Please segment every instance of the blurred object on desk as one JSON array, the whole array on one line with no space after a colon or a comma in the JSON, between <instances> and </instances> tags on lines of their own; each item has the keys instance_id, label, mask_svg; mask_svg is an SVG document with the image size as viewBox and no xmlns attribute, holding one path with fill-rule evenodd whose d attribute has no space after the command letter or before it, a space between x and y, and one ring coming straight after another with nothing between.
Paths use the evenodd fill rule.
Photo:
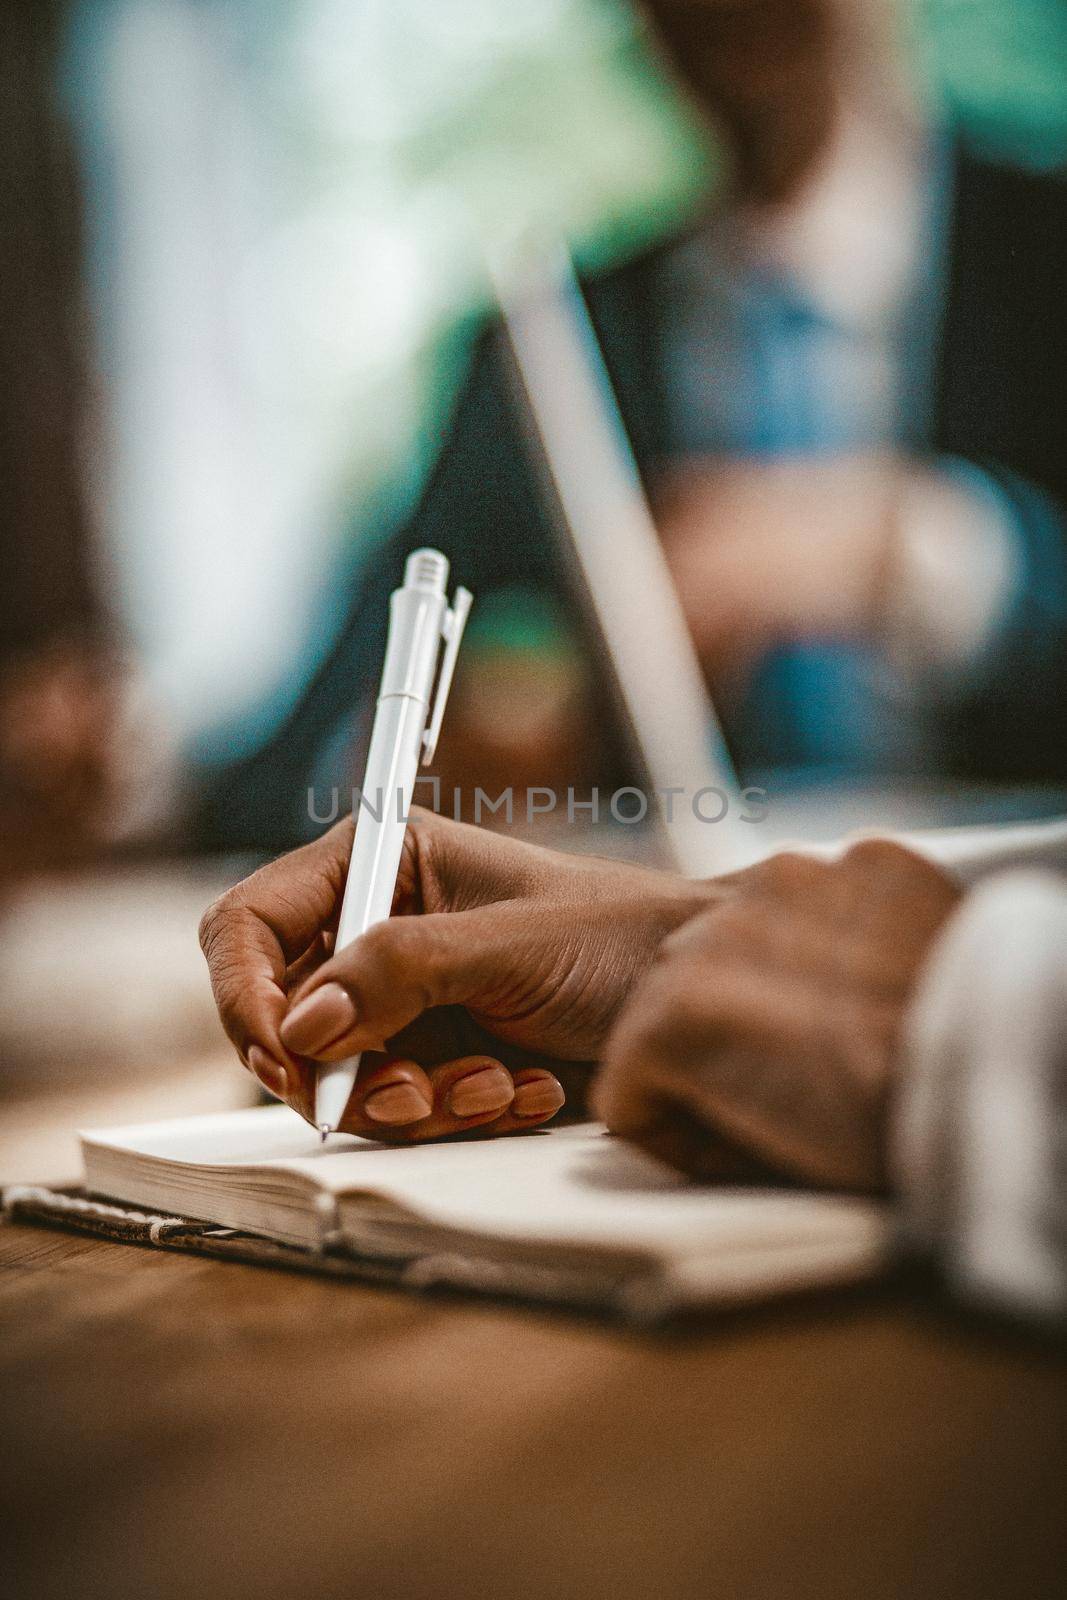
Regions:
<instances>
[{"instance_id":1,"label":"blurred object on desk","mask_svg":"<svg viewBox=\"0 0 1067 1600\"><path fill-rule=\"evenodd\" d=\"M213 866L132 868L38 879L25 883L11 898L0 919L3 973L0 989L0 1052L8 1082L30 1076L36 1082L100 1070L127 1069L145 1058L176 1061L222 1044L223 1038L197 942L197 925L205 906L232 881Z\"/></svg>"},{"instance_id":2,"label":"blurred object on desk","mask_svg":"<svg viewBox=\"0 0 1067 1600\"><path fill-rule=\"evenodd\" d=\"M255 1102L257 1090L221 1030L197 940L197 924L206 905L244 871L245 863L228 872L218 862L179 866L131 867L38 878L23 882L0 913L0 1061L0 1181L64 1181L78 1173L77 1128L241 1107Z\"/></svg>"},{"instance_id":3,"label":"blurred object on desk","mask_svg":"<svg viewBox=\"0 0 1067 1600\"><path fill-rule=\"evenodd\" d=\"M65 1184L77 1179L80 1169L78 1129L159 1121L167 1118L240 1109L256 1103L258 1096L252 1077L242 1069L230 1046L211 1052L161 1058L147 1051L136 1061L117 1068L101 1064L87 1068L75 1056L55 1065L68 1075L62 1080L53 1074L46 1083L15 1098L9 1098L8 1089L0 1085L0 1184L17 1182Z\"/></svg>"},{"instance_id":4,"label":"blurred object on desk","mask_svg":"<svg viewBox=\"0 0 1067 1600\"><path fill-rule=\"evenodd\" d=\"M118 731L120 669L113 653L105 645L52 640L0 661L0 906L6 884L34 871L76 865L99 854L114 824L124 753Z\"/></svg>"}]
</instances>

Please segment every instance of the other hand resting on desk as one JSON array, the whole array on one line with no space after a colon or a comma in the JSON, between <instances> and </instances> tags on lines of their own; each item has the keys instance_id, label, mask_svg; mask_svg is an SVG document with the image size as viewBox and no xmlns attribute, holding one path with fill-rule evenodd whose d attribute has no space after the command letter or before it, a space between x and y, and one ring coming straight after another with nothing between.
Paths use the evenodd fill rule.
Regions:
<instances>
[{"instance_id":1,"label":"other hand resting on desk","mask_svg":"<svg viewBox=\"0 0 1067 1600\"><path fill-rule=\"evenodd\" d=\"M900 1053L900 1033L924 958L963 891L938 868L897 844L873 840L858 844L833 863L786 852L720 883L736 890L668 936L609 1039L594 1098L607 1125L683 1170L705 1177L774 1171L811 1184L869 1190L887 1187L888 1128Z\"/></svg>"}]
</instances>

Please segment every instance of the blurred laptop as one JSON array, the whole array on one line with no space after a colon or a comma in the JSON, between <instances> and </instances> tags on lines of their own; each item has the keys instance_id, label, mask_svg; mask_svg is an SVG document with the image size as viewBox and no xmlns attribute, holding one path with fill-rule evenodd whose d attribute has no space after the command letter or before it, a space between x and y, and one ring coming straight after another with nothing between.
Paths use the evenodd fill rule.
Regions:
<instances>
[{"instance_id":1,"label":"blurred laptop","mask_svg":"<svg viewBox=\"0 0 1067 1600\"><path fill-rule=\"evenodd\" d=\"M752 859L751 826L740 821L743 805L738 780L679 603L599 344L569 258L562 250L548 259L491 259L490 271L515 365L518 390L571 567L624 728L643 773L649 820L660 835L664 854L676 869L696 877L731 869Z\"/></svg>"}]
</instances>

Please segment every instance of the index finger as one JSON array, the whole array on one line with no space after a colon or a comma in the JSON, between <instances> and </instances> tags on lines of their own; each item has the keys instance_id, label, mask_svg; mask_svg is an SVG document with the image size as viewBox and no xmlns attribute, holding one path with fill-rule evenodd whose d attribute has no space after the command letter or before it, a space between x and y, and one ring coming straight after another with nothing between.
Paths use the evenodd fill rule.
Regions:
<instances>
[{"instance_id":1,"label":"index finger","mask_svg":"<svg viewBox=\"0 0 1067 1600\"><path fill-rule=\"evenodd\" d=\"M200 926L200 943L207 961L213 993L225 1030L241 1057L273 1092L290 1099L308 1070L299 1057L284 1049L278 1030L287 1008L286 972L337 919L354 826L348 818L321 838L262 868L215 901L205 913Z\"/></svg>"}]
</instances>

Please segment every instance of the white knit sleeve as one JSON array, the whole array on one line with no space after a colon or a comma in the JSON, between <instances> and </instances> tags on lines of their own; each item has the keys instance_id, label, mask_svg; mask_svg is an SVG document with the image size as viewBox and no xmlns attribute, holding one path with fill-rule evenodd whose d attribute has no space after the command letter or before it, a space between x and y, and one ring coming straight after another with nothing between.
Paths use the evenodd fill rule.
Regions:
<instances>
[{"instance_id":1,"label":"white knit sleeve","mask_svg":"<svg viewBox=\"0 0 1067 1600\"><path fill-rule=\"evenodd\" d=\"M950 1286L963 1297L1004 1309L1059 1319L1067 1315L1067 882L1050 873L1024 869L989 878L971 891L941 935L928 960L905 1024L900 1092L893 1131L893 1159L905 1233L913 1245L937 1259Z\"/></svg>"}]
</instances>

